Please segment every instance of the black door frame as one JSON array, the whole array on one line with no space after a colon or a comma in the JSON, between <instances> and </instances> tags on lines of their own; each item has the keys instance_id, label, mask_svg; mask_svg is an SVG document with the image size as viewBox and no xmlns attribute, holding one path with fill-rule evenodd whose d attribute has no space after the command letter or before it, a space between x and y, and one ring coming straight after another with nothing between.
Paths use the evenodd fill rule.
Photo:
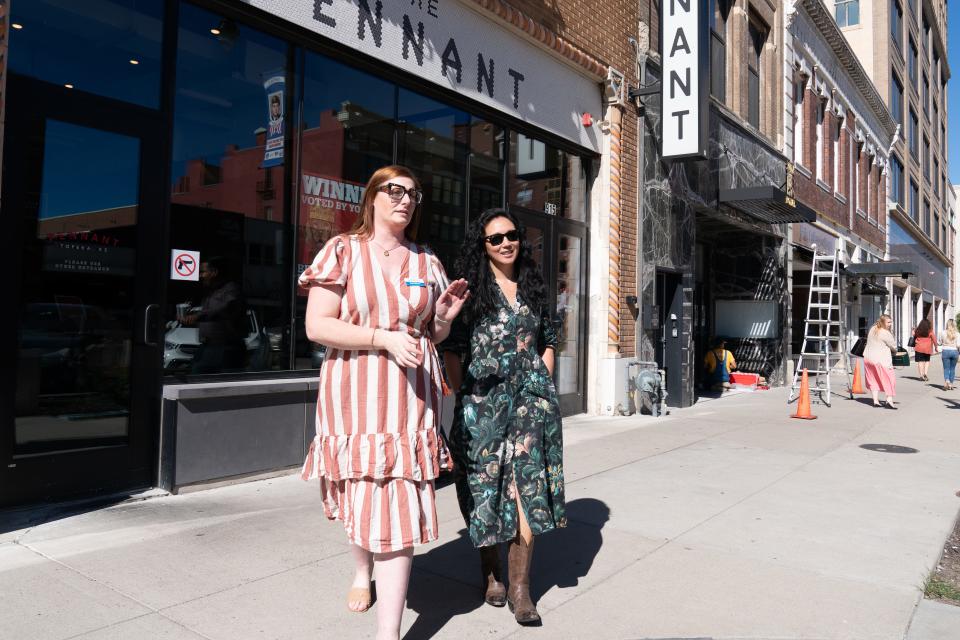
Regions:
<instances>
[{"instance_id":1,"label":"black door frame","mask_svg":"<svg viewBox=\"0 0 960 640\"><path fill-rule=\"evenodd\" d=\"M21 297L22 267L20 239L27 231L22 211L38 207L35 196L24 188L30 176L43 171L42 147L29 154L32 145L43 144L45 121L53 120L137 138L140 142L139 192L136 239L136 257L130 376L130 421L126 443L67 449L45 453L17 454L15 447L15 393L17 372L15 365L0 367L0 506L74 497L151 486L155 477L161 400L162 336L159 313L163 306L165 260L166 170L163 132L166 124L161 112L10 73L7 88L6 138L3 153L3 197L0 218L13 241L8 261L9 312L0 316L0 362L17 363L18 312Z\"/></svg>"},{"instance_id":2,"label":"black door frame","mask_svg":"<svg viewBox=\"0 0 960 640\"><path fill-rule=\"evenodd\" d=\"M579 345L580 355L577 392L557 395L562 415L567 416L584 412L586 407L585 386L585 379L587 368L587 353L586 349L588 309L589 297L587 293L587 266L589 262L589 246L587 229L584 224L539 212L515 205L509 205L509 210L521 220L525 226L540 229L544 238L544 256L542 268L549 300L557 300L557 282L554 276L558 266L558 243L560 234L575 236L581 240L583 256L579 266L581 287L580 306L580 315L577 328L580 336Z\"/></svg>"},{"instance_id":3,"label":"black door frame","mask_svg":"<svg viewBox=\"0 0 960 640\"><path fill-rule=\"evenodd\" d=\"M683 305L683 273L677 270L657 268L655 280L656 285L655 296L660 317L660 325L656 359L666 372L667 406L680 407L684 406L683 359L684 324ZM675 320L670 319L671 314L676 316ZM672 332L676 331L677 335L673 337Z\"/></svg>"}]
</instances>

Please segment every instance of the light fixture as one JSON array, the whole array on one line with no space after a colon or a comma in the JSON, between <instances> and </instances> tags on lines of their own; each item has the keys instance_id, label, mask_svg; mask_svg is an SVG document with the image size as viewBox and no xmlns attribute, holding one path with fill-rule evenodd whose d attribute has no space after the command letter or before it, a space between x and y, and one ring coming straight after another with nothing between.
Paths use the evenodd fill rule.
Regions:
<instances>
[{"instance_id":1,"label":"light fixture","mask_svg":"<svg viewBox=\"0 0 960 640\"><path fill-rule=\"evenodd\" d=\"M221 34L221 30L217 27L215 27L210 29L210 33L216 36L218 36Z\"/></svg>"},{"instance_id":2,"label":"light fixture","mask_svg":"<svg viewBox=\"0 0 960 640\"><path fill-rule=\"evenodd\" d=\"M74 87L74 85L69 83L65 84L64 83L64 87L69 89L73 89Z\"/></svg>"},{"instance_id":3,"label":"light fixture","mask_svg":"<svg viewBox=\"0 0 960 640\"><path fill-rule=\"evenodd\" d=\"M23 29L23 25L19 23L12 23L11 26L14 29L18 30Z\"/></svg>"},{"instance_id":4,"label":"light fixture","mask_svg":"<svg viewBox=\"0 0 960 640\"><path fill-rule=\"evenodd\" d=\"M135 59L130 59L129 62L132 65L139 65L139 60Z\"/></svg>"}]
</instances>

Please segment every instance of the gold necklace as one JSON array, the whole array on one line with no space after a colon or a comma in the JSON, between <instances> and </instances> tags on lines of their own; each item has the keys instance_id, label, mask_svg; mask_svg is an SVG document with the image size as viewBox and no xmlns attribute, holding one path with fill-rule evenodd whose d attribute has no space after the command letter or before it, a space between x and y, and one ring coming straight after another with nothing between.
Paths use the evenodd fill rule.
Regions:
<instances>
[{"instance_id":1,"label":"gold necklace","mask_svg":"<svg viewBox=\"0 0 960 640\"><path fill-rule=\"evenodd\" d=\"M388 250L384 248L381 244L371 237L370 241L381 249L383 250L383 255L389 258L390 252L402 247L403 245L402 243Z\"/></svg>"}]
</instances>

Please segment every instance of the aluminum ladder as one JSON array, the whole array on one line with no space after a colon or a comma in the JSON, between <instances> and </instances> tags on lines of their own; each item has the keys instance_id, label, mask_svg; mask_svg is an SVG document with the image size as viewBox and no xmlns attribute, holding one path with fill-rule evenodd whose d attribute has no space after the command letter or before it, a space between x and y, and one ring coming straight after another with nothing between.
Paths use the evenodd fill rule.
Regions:
<instances>
[{"instance_id":1,"label":"aluminum ladder","mask_svg":"<svg viewBox=\"0 0 960 640\"><path fill-rule=\"evenodd\" d=\"M808 371L811 399L818 398L820 403L830 406L833 388L831 382L832 376L842 372L846 377L848 397L853 398L849 361L846 346L846 333L843 320L843 301L840 268L839 251L833 255L821 254L814 252L803 341L794 374L788 403L798 397L804 367Z\"/></svg>"}]
</instances>

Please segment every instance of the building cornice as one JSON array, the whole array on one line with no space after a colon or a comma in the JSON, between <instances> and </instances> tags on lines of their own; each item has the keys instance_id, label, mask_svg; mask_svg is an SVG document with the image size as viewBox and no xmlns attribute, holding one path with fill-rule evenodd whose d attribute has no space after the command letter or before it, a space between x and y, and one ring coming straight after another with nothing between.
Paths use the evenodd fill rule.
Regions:
<instances>
[{"instance_id":1,"label":"building cornice","mask_svg":"<svg viewBox=\"0 0 960 640\"><path fill-rule=\"evenodd\" d=\"M528 15L508 3L501 0L463 0L469 3L474 4L490 13L513 28L531 37L547 48L552 50L567 60L582 68L599 81L606 80L608 73L608 65L581 49Z\"/></svg>"},{"instance_id":2,"label":"building cornice","mask_svg":"<svg viewBox=\"0 0 960 640\"><path fill-rule=\"evenodd\" d=\"M892 138L896 130L896 123L889 111L883 98L879 93L860 61L854 53L831 13L822 0L802 0L802 5L815 26L819 30L858 90L879 121L888 136Z\"/></svg>"}]
</instances>

